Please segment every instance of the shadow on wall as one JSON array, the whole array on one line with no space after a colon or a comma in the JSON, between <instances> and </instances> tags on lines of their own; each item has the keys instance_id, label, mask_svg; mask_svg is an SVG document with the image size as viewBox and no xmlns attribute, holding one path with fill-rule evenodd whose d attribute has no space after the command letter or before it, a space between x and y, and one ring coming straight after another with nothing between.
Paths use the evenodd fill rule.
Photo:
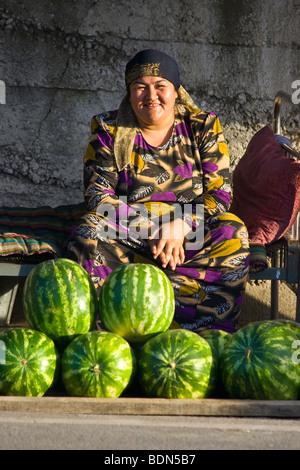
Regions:
<instances>
[{"instance_id":1,"label":"shadow on wall","mask_svg":"<svg viewBox=\"0 0 300 470\"><path fill-rule=\"evenodd\" d=\"M271 319L271 281L261 281L258 285L251 281L247 284L246 293L239 321L239 327L251 322ZM296 296L286 284L280 282L279 293L279 312L278 317L285 319L295 320L296 310Z\"/></svg>"}]
</instances>

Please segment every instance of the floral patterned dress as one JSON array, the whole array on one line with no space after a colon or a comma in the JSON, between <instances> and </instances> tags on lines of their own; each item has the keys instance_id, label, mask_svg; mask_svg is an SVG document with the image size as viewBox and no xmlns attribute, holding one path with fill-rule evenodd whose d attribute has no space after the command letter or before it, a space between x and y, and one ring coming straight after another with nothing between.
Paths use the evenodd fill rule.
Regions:
<instances>
[{"instance_id":1,"label":"floral patterned dress","mask_svg":"<svg viewBox=\"0 0 300 470\"><path fill-rule=\"evenodd\" d=\"M231 196L230 164L227 147L218 118L215 114L191 109L182 105L176 105L173 133L166 145L156 148L146 143L138 126L130 131L133 136L133 145L129 160L123 167L118 166L115 156L118 110L96 115L92 120L92 134L84 159L85 196L87 211L75 228L69 247L70 256L86 268L99 289L109 273L122 263L152 263L160 266L159 260L154 260L145 238L145 229L149 223L158 224L173 217L182 217L190 226L191 230L185 242L185 261L174 270L163 268L174 289L176 304L174 320L176 326L195 331L210 327L221 328L234 331L238 320L248 276L248 261L249 251L247 230L240 219L228 212Z\"/></svg>"}]
</instances>

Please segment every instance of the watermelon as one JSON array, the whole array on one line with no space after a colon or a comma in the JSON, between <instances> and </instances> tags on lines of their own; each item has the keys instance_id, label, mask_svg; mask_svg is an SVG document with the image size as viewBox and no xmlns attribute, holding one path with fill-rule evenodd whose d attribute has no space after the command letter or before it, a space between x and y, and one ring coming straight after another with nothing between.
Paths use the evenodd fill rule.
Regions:
<instances>
[{"instance_id":1,"label":"watermelon","mask_svg":"<svg viewBox=\"0 0 300 470\"><path fill-rule=\"evenodd\" d=\"M207 340L210 345L212 350L213 356L217 362L219 362L221 354L225 346L231 337L232 335L229 333L222 330L212 329L206 329L199 333L201 337L202 337Z\"/></svg>"},{"instance_id":2,"label":"watermelon","mask_svg":"<svg viewBox=\"0 0 300 470\"><path fill-rule=\"evenodd\" d=\"M293 352L292 346L297 339L296 335L292 330L282 323L270 321L259 321L248 324L237 331L226 345L221 355L220 364L223 384L230 398L272 400L294 400L298 398L300 387L300 371L298 363L292 360Z\"/></svg>"},{"instance_id":3,"label":"watermelon","mask_svg":"<svg viewBox=\"0 0 300 470\"><path fill-rule=\"evenodd\" d=\"M297 337L297 341L294 341L292 345L293 352L292 357L292 361L297 364L300 364L300 323L292 320L286 319L279 319L277 320L273 320L273 321L282 323L289 328L295 333Z\"/></svg>"},{"instance_id":4,"label":"watermelon","mask_svg":"<svg viewBox=\"0 0 300 470\"><path fill-rule=\"evenodd\" d=\"M148 340L142 347L139 353L138 360L138 377L142 388L147 396L165 398L202 398L208 396L211 389L211 385L213 369L213 360L211 348L206 340L191 331L178 329L178 330L173 329L162 333Z\"/></svg>"},{"instance_id":5,"label":"watermelon","mask_svg":"<svg viewBox=\"0 0 300 470\"><path fill-rule=\"evenodd\" d=\"M52 339L59 348L63 348L79 334L83 334L92 330L95 326L98 308L98 301L95 288L88 273L78 264L71 260L61 258L59 259L45 261L37 265L30 273L25 282L23 292L23 306L25 317L30 327L44 333Z\"/></svg>"},{"instance_id":6,"label":"watermelon","mask_svg":"<svg viewBox=\"0 0 300 470\"><path fill-rule=\"evenodd\" d=\"M211 328L212 329L206 329L199 333L201 337L202 337L208 342L210 346L212 351L214 371L213 375L217 378L215 381L211 383L211 391L208 395L221 396L226 395L222 382L221 378L220 363L220 358L224 348L230 339L232 335L225 331Z\"/></svg>"},{"instance_id":7,"label":"watermelon","mask_svg":"<svg viewBox=\"0 0 300 470\"><path fill-rule=\"evenodd\" d=\"M53 341L44 334L40 332L25 328L10 328L0 333L0 394L4 395L23 396L33 396L37 397L42 396L47 392L52 385L57 375L58 361L58 354Z\"/></svg>"},{"instance_id":8,"label":"watermelon","mask_svg":"<svg viewBox=\"0 0 300 470\"><path fill-rule=\"evenodd\" d=\"M119 397L130 383L135 372L135 360L133 352L128 342L123 338L110 332L102 331L93 331L75 338L66 348L63 353L61 361L62 380L66 391L70 396L101 397L106 398L115 398Z\"/></svg>"},{"instance_id":9,"label":"watermelon","mask_svg":"<svg viewBox=\"0 0 300 470\"><path fill-rule=\"evenodd\" d=\"M106 278L100 291L99 300L99 313L102 324L105 329L121 336L130 342L145 342L153 336L168 329L173 319L175 308L174 292L167 276L162 270L153 265L132 263L123 265L117 268Z\"/></svg>"},{"instance_id":10,"label":"watermelon","mask_svg":"<svg viewBox=\"0 0 300 470\"><path fill-rule=\"evenodd\" d=\"M292 320L286 319L279 319L275 320L272 320L272 321L281 323L285 325L291 329L297 336L299 340L300 338L300 323Z\"/></svg>"}]
</instances>

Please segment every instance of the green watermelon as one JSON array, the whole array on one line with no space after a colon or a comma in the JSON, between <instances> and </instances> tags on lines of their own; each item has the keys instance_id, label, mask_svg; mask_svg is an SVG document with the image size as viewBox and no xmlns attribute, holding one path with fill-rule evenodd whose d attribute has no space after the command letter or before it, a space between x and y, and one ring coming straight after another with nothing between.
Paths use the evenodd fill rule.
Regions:
<instances>
[{"instance_id":1,"label":"green watermelon","mask_svg":"<svg viewBox=\"0 0 300 470\"><path fill-rule=\"evenodd\" d=\"M206 329L199 333L201 337L202 337L207 340L210 345L212 349L213 356L214 356L216 361L218 362L220 358L222 352L225 346L231 337L232 335L229 333L222 330L212 329Z\"/></svg>"},{"instance_id":2,"label":"green watermelon","mask_svg":"<svg viewBox=\"0 0 300 470\"><path fill-rule=\"evenodd\" d=\"M154 335L167 330L173 319L175 308L174 292L169 280L165 273L156 266L148 264L126 264L117 268L106 278L100 291L99 302L99 315L104 328L105 329L121 336L130 342L144 342Z\"/></svg>"},{"instance_id":3,"label":"green watermelon","mask_svg":"<svg viewBox=\"0 0 300 470\"><path fill-rule=\"evenodd\" d=\"M31 328L43 332L53 340L58 347L63 348L77 335L86 333L95 327L96 320L98 309L98 301L95 288L88 273L80 265L73 261L68 259L62 258L58 259L45 261L37 265L30 273L25 282L23 293L23 306L25 317Z\"/></svg>"},{"instance_id":4,"label":"green watermelon","mask_svg":"<svg viewBox=\"0 0 300 470\"><path fill-rule=\"evenodd\" d=\"M277 320L272 320L275 322L279 322L283 324L289 328L296 334L297 338L297 340L293 342L292 347L293 351L292 358L293 362L297 364L300 364L300 323L292 320L286 319L279 319Z\"/></svg>"},{"instance_id":5,"label":"green watermelon","mask_svg":"<svg viewBox=\"0 0 300 470\"><path fill-rule=\"evenodd\" d=\"M119 397L130 383L135 372L135 360L133 352L128 342L123 338L110 332L100 331L93 331L75 338L66 348L63 353L61 361L62 380L67 393L71 396L100 397L107 398L115 398Z\"/></svg>"},{"instance_id":6,"label":"green watermelon","mask_svg":"<svg viewBox=\"0 0 300 470\"><path fill-rule=\"evenodd\" d=\"M235 333L225 347L221 356L220 364L223 384L230 398L270 400L294 400L298 398L300 387L300 371L299 366L293 359L293 351L292 346L297 339L296 333L282 323L270 321L259 321L248 324Z\"/></svg>"},{"instance_id":7,"label":"green watermelon","mask_svg":"<svg viewBox=\"0 0 300 470\"><path fill-rule=\"evenodd\" d=\"M220 396L227 395L222 384L220 366L220 358L223 350L227 343L230 339L232 335L225 331L211 328L212 329L206 329L199 333L201 337L202 337L208 342L210 346L212 351L213 359L214 372L213 374L216 378L215 382L212 382L211 387L211 391L209 395Z\"/></svg>"},{"instance_id":8,"label":"green watermelon","mask_svg":"<svg viewBox=\"0 0 300 470\"><path fill-rule=\"evenodd\" d=\"M144 344L139 353L138 360L138 375L141 386L147 396L166 398L202 398L208 396L211 389L211 385L213 369L213 359L211 349L207 341L193 332L186 330L174 329L162 333L150 339Z\"/></svg>"},{"instance_id":9,"label":"green watermelon","mask_svg":"<svg viewBox=\"0 0 300 470\"><path fill-rule=\"evenodd\" d=\"M300 338L300 323L292 320L286 319L279 319L275 320L272 320L272 321L281 323L285 325L291 329L297 336L299 340Z\"/></svg>"},{"instance_id":10,"label":"green watermelon","mask_svg":"<svg viewBox=\"0 0 300 470\"><path fill-rule=\"evenodd\" d=\"M40 332L25 328L11 328L4 331L0 334L0 394L4 395L23 396L43 396L52 385L55 379L58 365L58 355L53 341L44 334Z\"/></svg>"}]
</instances>

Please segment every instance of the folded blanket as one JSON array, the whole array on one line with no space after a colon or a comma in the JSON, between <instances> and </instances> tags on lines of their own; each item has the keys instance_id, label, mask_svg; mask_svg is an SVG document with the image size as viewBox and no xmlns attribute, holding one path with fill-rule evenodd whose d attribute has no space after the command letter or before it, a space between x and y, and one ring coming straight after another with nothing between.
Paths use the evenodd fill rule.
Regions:
<instances>
[{"instance_id":1,"label":"folded blanket","mask_svg":"<svg viewBox=\"0 0 300 470\"><path fill-rule=\"evenodd\" d=\"M36 208L12 207L6 207L0 208L0 257L10 257L10 260L22 261L22 257L27 260L29 255L31 263L34 258L38 260L37 256L43 255L44 258L51 257L60 257L65 255L71 231L74 224L85 212L85 203L74 205L62 205L55 208L48 206L43 206Z\"/></svg>"},{"instance_id":2,"label":"folded blanket","mask_svg":"<svg viewBox=\"0 0 300 470\"><path fill-rule=\"evenodd\" d=\"M255 243L251 243L249 244L250 250L250 255L249 268L250 272L256 272L266 268L268 266L268 262L266 249L264 244Z\"/></svg>"}]
</instances>

